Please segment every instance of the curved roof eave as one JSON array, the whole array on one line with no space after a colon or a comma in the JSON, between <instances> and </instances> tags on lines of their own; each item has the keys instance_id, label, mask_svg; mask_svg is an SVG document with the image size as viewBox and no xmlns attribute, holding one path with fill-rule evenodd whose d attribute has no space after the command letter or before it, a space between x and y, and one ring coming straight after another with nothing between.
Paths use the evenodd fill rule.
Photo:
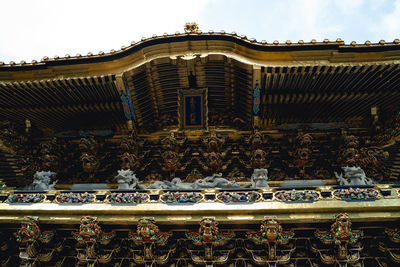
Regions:
<instances>
[{"instance_id":1,"label":"curved roof eave","mask_svg":"<svg viewBox=\"0 0 400 267\"><path fill-rule=\"evenodd\" d=\"M25 80L48 79L60 77L70 77L113 74L128 71L155 59L165 57L175 57L189 55L201 55L220 54L248 64L275 66L288 64L292 66L321 64L326 65L351 64L394 63L400 63L400 44L396 42L362 45L345 45L343 41L331 42L324 40L324 42L301 43L295 44L288 42L284 44L259 42L235 35L222 33L204 34L187 34L183 34L149 38L124 49L105 54L58 58L44 58L41 62L4 64L0 64L0 80Z\"/></svg>"}]
</instances>

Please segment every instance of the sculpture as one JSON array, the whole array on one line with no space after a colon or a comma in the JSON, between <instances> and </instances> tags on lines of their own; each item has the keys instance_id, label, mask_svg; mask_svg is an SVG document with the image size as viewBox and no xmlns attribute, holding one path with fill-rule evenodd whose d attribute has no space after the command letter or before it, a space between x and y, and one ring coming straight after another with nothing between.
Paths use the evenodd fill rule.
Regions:
<instances>
[{"instance_id":1,"label":"sculpture","mask_svg":"<svg viewBox=\"0 0 400 267\"><path fill-rule=\"evenodd\" d=\"M255 149L257 150L253 150L251 156L251 165L248 167L259 169L268 167L267 152L261 149Z\"/></svg>"},{"instance_id":2,"label":"sculpture","mask_svg":"<svg viewBox=\"0 0 400 267\"><path fill-rule=\"evenodd\" d=\"M143 243L157 243L161 245L164 245L172 234L171 232L160 232L158 227L155 223L155 222L154 218L143 218L139 219L136 233L130 231L129 238L132 240L136 243L140 244Z\"/></svg>"},{"instance_id":3,"label":"sculpture","mask_svg":"<svg viewBox=\"0 0 400 267\"><path fill-rule=\"evenodd\" d=\"M343 167L343 165L348 166L352 166L356 165L356 163L358 155L358 148L359 142L357 137L353 135L347 135L349 136L344 136L343 139L344 144L341 149L339 153L339 162Z\"/></svg>"},{"instance_id":4,"label":"sculpture","mask_svg":"<svg viewBox=\"0 0 400 267\"><path fill-rule=\"evenodd\" d=\"M311 135L307 133L304 134L300 129L296 138L295 149L295 150L293 154L293 162L294 166L298 169L298 173L300 177L308 177L308 174L306 174L306 168L309 167L313 166L314 160L313 161L311 157L312 151L312 139L313 139Z\"/></svg>"},{"instance_id":5,"label":"sculpture","mask_svg":"<svg viewBox=\"0 0 400 267\"><path fill-rule=\"evenodd\" d=\"M214 152L218 153L221 152L222 146L222 145L225 141L225 139L223 138L219 138L216 131L215 130L211 130L213 131L210 131L209 135L201 138L202 142L207 146L207 149L209 153Z\"/></svg>"},{"instance_id":6,"label":"sculpture","mask_svg":"<svg viewBox=\"0 0 400 267\"><path fill-rule=\"evenodd\" d=\"M34 175L34 179L32 183L27 189L30 190L42 191L43 190L54 190L55 185L57 182L58 181L54 181L54 182L50 184L51 180L51 176L55 176L56 174L55 172L49 171L37 171Z\"/></svg>"},{"instance_id":7,"label":"sculpture","mask_svg":"<svg viewBox=\"0 0 400 267\"><path fill-rule=\"evenodd\" d=\"M77 248L78 252L77 259L78 257L79 262L91 263L96 262L103 263L107 263L111 261L113 254L115 250L113 250L108 254L99 254L98 244L107 245L115 236L115 232L106 233L102 231L101 227L99 225L96 217L87 216L83 216L80 221L80 225L79 232L74 232L73 234L78 243L84 245L85 249L83 254L80 249Z\"/></svg>"},{"instance_id":8,"label":"sculpture","mask_svg":"<svg viewBox=\"0 0 400 267\"><path fill-rule=\"evenodd\" d=\"M281 255L283 256L278 256L276 252L278 245L284 245L288 244L289 240L294 236L294 232L291 230L284 230L278 221L274 219L269 218L264 220L261 225L259 231L255 232L248 232L246 236L257 244L264 244L267 254L267 258L260 255L256 255L254 252L250 251L255 261L264 263L271 261L277 263L284 264L289 262L291 253L295 249L290 249L287 254Z\"/></svg>"},{"instance_id":9,"label":"sculpture","mask_svg":"<svg viewBox=\"0 0 400 267\"><path fill-rule=\"evenodd\" d=\"M98 144L94 137L89 137L91 138L83 138L80 140L79 147L82 153L80 158L82 162L82 167L84 171L93 175L99 168L100 166L100 162L97 156L98 148Z\"/></svg>"},{"instance_id":10,"label":"sculpture","mask_svg":"<svg viewBox=\"0 0 400 267\"><path fill-rule=\"evenodd\" d=\"M39 223L38 217L25 216L22 222L21 227L16 233L14 233L17 241L21 243L20 250L20 257L24 263L32 264L31 267L36 261L43 262L47 262L51 260L56 249L54 248L50 249L50 251L46 251L43 247L43 245L49 243L53 238L55 234L55 231L41 231Z\"/></svg>"},{"instance_id":11,"label":"sculpture","mask_svg":"<svg viewBox=\"0 0 400 267\"><path fill-rule=\"evenodd\" d=\"M42 166L43 170L49 171L48 170L56 172L59 170L60 164L60 148L57 143L57 139L53 138L51 141L43 142L40 145L40 158L42 162Z\"/></svg>"},{"instance_id":12,"label":"sculpture","mask_svg":"<svg viewBox=\"0 0 400 267\"><path fill-rule=\"evenodd\" d=\"M182 166L181 161L185 154L187 153L188 149L182 152L183 153L178 153L182 145L186 142L186 138L182 138L178 139L175 136L174 132L171 132L169 136L167 136L161 140L161 145L164 150L162 153L160 150L161 157L163 160L163 164L161 165L161 169L166 172L169 172L171 178L174 177L177 171L184 170L189 163L189 162Z\"/></svg>"},{"instance_id":13,"label":"sculpture","mask_svg":"<svg viewBox=\"0 0 400 267\"><path fill-rule=\"evenodd\" d=\"M349 217L348 213L344 213L336 215L335 220L331 227L330 231L316 230L315 235L321 242L327 245L334 244L334 250L336 251L336 255L331 255L323 253L317 248L311 248L314 250L319 252L322 261L326 264L332 264L338 262L353 264L357 262L360 258L359 252L362 248L357 244L360 239L363 235L363 232L359 230L352 230L351 227L352 224ZM347 247L350 246L351 248Z\"/></svg>"},{"instance_id":14,"label":"sculpture","mask_svg":"<svg viewBox=\"0 0 400 267\"><path fill-rule=\"evenodd\" d=\"M157 181L147 187L147 189L191 189L214 188L240 188L240 186L237 182L228 180L222 177L221 173L217 174L214 174L211 176L199 179L192 183L183 183L180 178L176 177L169 181Z\"/></svg>"},{"instance_id":15,"label":"sculpture","mask_svg":"<svg viewBox=\"0 0 400 267\"><path fill-rule=\"evenodd\" d=\"M204 247L204 254L200 256L192 252L191 254L192 260L196 263L203 263L215 262L221 264L227 261L229 256L229 252L226 252L222 255L218 257L215 252L215 247L226 244L227 242L235 236L235 233L231 231L227 232L220 232L217 226L218 224L214 218L210 217L204 217L200 222L200 227L198 232L192 232L186 233L186 237L193 242L194 245Z\"/></svg>"},{"instance_id":16,"label":"sculpture","mask_svg":"<svg viewBox=\"0 0 400 267\"><path fill-rule=\"evenodd\" d=\"M262 149L263 146L266 142L266 137L265 139L263 135L258 129L254 129L252 134L250 135L248 139L244 140L246 141L246 143L250 144L250 146L251 150Z\"/></svg>"},{"instance_id":17,"label":"sculpture","mask_svg":"<svg viewBox=\"0 0 400 267\"><path fill-rule=\"evenodd\" d=\"M338 175L336 171L335 174L336 177L340 183L340 185L371 185L375 183L372 179L366 177L366 175L364 171L361 167L350 167L346 166L348 167L342 167L342 168L344 172L344 176L343 178L343 174Z\"/></svg>"},{"instance_id":18,"label":"sculpture","mask_svg":"<svg viewBox=\"0 0 400 267\"><path fill-rule=\"evenodd\" d=\"M381 180L389 177L391 172L389 168L383 162L389 158L389 153L380 148L372 147L366 148L364 147L360 149L359 156L357 160L359 166L364 169L367 175L375 180Z\"/></svg>"},{"instance_id":19,"label":"sculpture","mask_svg":"<svg viewBox=\"0 0 400 267\"><path fill-rule=\"evenodd\" d=\"M125 170L121 169L122 170L118 170L118 174L115 178L115 181L116 179L119 186L118 185L118 190L123 190L130 189L141 188L143 187L139 185L135 174L129 169Z\"/></svg>"},{"instance_id":20,"label":"sculpture","mask_svg":"<svg viewBox=\"0 0 400 267\"><path fill-rule=\"evenodd\" d=\"M134 253L133 257L134 261L138 264L144 264L156 262L158 264L164 264L168 262L170 254L172 254L175 248L171 247L164 253L160 253L160 248L158 247L157 248L158 253L153 253L157 246L164 246L167 242L169 238L172 234L171 232L161 232L156 224L154 218L142 218L138 220L137 232L129 232L129 240L131 240L137 245L143 245L142 253Z\"/></svg>"},{"instance_id":21,"label":"sculpture","mask_svg":"<svg viewBox=\"0 0 400 267\"><path fill-rule=\"evenodd\" d=\"M262 187L269 187L268 182L267 184L268 178L268 170L266 169L254 169L253 173L251 177L251 187L255 188Z\"/></svg>"},{"instance_id":22,"label":"sculpture","mask_svg":"<svg viewBox=\"0 0 400 267\"><path fill-rule=\"evenodd\" d=\"M184 29L185 33L198 33L199 31L199 27L197 23L193 22L188 22L184 25Z\"/></svg>"}]
</instances>

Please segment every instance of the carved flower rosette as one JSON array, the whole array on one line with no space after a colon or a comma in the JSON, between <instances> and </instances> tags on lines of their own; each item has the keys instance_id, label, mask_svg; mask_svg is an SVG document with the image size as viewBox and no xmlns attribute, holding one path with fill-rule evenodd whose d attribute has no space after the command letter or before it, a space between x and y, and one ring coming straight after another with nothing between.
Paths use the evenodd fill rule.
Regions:
<instances>
[{"instance_id":1,"label":"carved flower rosette","mask_svg":"<svg viewBox=\"0 0 400 267\"><path fill-rule=\"evenodd\" d=\"M251 191L249 192L222 192L218 193L216 197L218 201L225 203L251 203L255 202L260 201L262 200L262 196L259 192Z\"/></svg>"},{"instance_id":2,"label":"carved flower rosette","mask_svg":"<svg viewBox=\"0 0 400 267\"><path fill-rule=\"evenodd\" d=\"M8 203L16 204L29 203L39 203L44 201L46 195L39 193L34 194L36 193L28 194L22 193L20 194L13 194L8 197Z\"/></svg>"},{"instance_id":3,"label":"carved flower rosette","mask_svg":"<svg viewBox=\"0 0 400 267\"><path fill-rule=\"evenodd\" d=\"M380 193L376 190L372 188L355 188L349 187L351 188L343 188L334 190L332 196L336 199L348 201L355 200L373 200L378 199L381 197Z\"/></svg>"},{"instance_id":4,"label":"carved flower rosette","mask_svg":"<svg viewBox=\"0 0 400 267\"><path fill-rule=\"evenodd\" d=\"M148 202L150 198L148 194L146 193L142 193L138 192L134 193L126 193L124 192L118 193L114 192L107 196L107 202L114 204L139 204Z\"/></svg>"},{"instance_id":5,"label":"carved flower rosette","mask_svg":"<svg viewBox=\"0 0 400 267\"><path fill-rule=\"evenodd\" d=\"M96 199L95 195L94 194L85 192L86 193L80 193L71 192L67 193L62 193L56 196L56 197L55 201L58 203L68 203L75 204L91 203L95 201Z\"/></svg>"},{"instance_id":6,"label":"carved flower rosette","mask_svg":"<svg viewBox=\"0 0 400 267\"><path fill-rule=\"evenodd\" d=\"M278 201L287 202L310 202L317 201L321 199L321 195L320 192L313 190L298 190L292 189L294 190L286 190L278 191L274 193L274 199Z\"/></svg>"},{"instance_id":7,"label":"carved flower rosette","mask_svg":"<svg viewBox=\"0 0 400 267\"><path fill-rule=\"evenodd\" d=\"M197 203L203 200L204 200L204 195L200 193L196 192L167 192L169 193L165 193L160 196L160 201L164 203L173 204L182 204L189 203L187 204Z\"/></svg>"}]
</instances>

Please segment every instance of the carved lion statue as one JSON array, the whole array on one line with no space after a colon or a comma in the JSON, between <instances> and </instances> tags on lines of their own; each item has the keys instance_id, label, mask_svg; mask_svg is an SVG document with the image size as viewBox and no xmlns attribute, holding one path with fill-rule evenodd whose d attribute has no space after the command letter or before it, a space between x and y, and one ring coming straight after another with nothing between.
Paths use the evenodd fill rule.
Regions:
<instances>
[{"instance_id":1,"label":"carved lion statue","mask_svg":"<svg viewBox=\"0 0 400 267\"><path fill-rule=\"evenodd\" d=\"M49 171L37 171L34 175L34 179L32 183L29 187L30 190L54 190L54 187L57 182L58 181L54 181L54 182L50 184L51 180L51 176L55 176L56 174L55 172Z\"/></svg>"}]
</instances>

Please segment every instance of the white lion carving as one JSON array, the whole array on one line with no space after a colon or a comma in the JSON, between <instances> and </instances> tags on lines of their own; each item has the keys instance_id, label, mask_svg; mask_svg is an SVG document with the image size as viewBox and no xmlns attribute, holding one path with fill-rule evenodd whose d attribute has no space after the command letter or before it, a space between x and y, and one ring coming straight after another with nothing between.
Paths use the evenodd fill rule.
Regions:
<instances>
[{"instance_id":1,"label":"white lion carving","mask_svg":"<svg viewBox=\"0 0 400 267\"><path fill-rule=\"evenodd\" d=\"M54 187L57 182L58 181L54 181L54 182L50 184L51 180L51 176L55 176L56 174L55 172L47 171L37 171L34 175L34 179L32 183L28 188L30 190L54 190Z\"/></svg>"},{"instance_id":2,"label":"white lion carving","mask_svg":"<svg viewBox=\"0 0 400 267\"><path fill-rule=\"evenodd\" d=\"M339 176L337 172L335 172L335 175L337 179L340 183L340 185L371 185L376 183L371 179L366 177L366 175L364 171L361 167L342 167L342 168L344 172L344 178L342 173Z\"/></svg>"},{"instance_id":3,"label":"white lion carving","mask_svg":"<svg viewBox=\"0 0 400 267\"><path fill-rule=\"evenodd\" d=\"M268 178L268 170L266 169L254 169L253 173L251 177L251 185L253 188L262 187L269 187L268 182L267 184Z\"/></svg>"}]
</instances>

